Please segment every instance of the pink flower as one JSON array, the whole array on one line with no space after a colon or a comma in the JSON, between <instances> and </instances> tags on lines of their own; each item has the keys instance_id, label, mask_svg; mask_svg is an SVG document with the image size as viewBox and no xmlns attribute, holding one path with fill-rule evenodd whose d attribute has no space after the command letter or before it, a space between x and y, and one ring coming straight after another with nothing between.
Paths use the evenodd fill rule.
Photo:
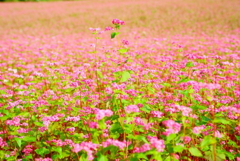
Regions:
<instances>
[{"instance_id":1,"label":"pink flower","mask_svg":"<svg viewBox=\"0 0 240 161\"><path fill-rule=\"evenodd\" d=\"M164 132L162 133L167 136L173 133L177 133L181 130L181 126L183 126L179 123L177 123L172 120L166 120L162 122L163 124L164 125L169 128Z\"/></svg>"},{"instance_id":2,"label":"pink flower","mask_svg":"<svg viewBox=\"0 0 240 161\"><path fill-rule=\"evenodd\" d=\"M161 118L164 114L162 112L156 111L152 111L149 113L153 115L153 117L156 117Z\"/></svg>"},{"instance_id":3,"label":"pink flower","mask_svg":"<svg viewBox=\"0 0 240 161\"><path fill-rule=\"evenodd\" d=\"M50 158L36 158L35 161L52 161L52 159Z\"/></svg>"},{"instance_id":4,"label":"pink flower","mask_svg":"<svg viewBox=\"0 0 240 161\"><path fill-rule=\"evenodd\" d=\"M164 140L158 140L157 137L147 136L149 137L147 137L149 142L152 144L150 145L157 149L158 152L163 152L165 148Z\"/></svg>"},{"instance_id":5,"label":"pink flower","mask_svg":"<svg viewBox=\"0 0 240 161\"><path fill-rule=\"evenodd\" d=\"M108 139L104 142L102 142L102 146L105 147L110 146L108 145L113 145L119 147L121 149L125 148L127 146L126 143L127 142L122 142L118 140Z\"/></svg>"},{"instance_id":6,"label":"pink flower","mask_svg":"<svg viewBox=\"0 0 240 161\"><path fill-rule=\"evenodd\" d=\"M80 118L79 116L74 117L70 117L70 116L64 119L67 121L70 121L77 122L81 119Z\"/></svg>"},{"instance_id":7,"label":"pink flower","mask_svg":"<svg viewBox=\"0 0 240 161\"><path fill-rule=\"evenodd\" d=\"M99 145L89 142L83 142L79 144L72 144L73 149L71 150L75 153L81 152L79 151L83 150L86 151L88 155L88 160L93 160L94 158L93 154L95 150L98 150L96 149L100 146Z\"/></svg>"},{"instance_id":8,"label":"pink flower","mask_svg":"<svg viewBox=\"0 0 240 161\"><path fill-rule=\"evenodd\" d=\"M136 146L133 150L134 153L142 153L152 149L150 145L151 144L144 143L146 144L144 144L140 147L139 148L137 147Z\"/></svg>"},{"instance_id":9,"label":"pink flower","mask_svg":"<svg viewBox=\"0 0 240 161\"><path fill-rule=\"evenodd\" d=\"M191 140L191 137L187 136L184 136L183 139L184 144L188 144Z\"/></svg>"},{"instance_id":10,"label":"pink flower","mask_svg":"<svg viewBox=\"0 0 240 161\"><path fill-rule=\"evenodd\" d=\"M175 153L171 154L176 160L180 160L178 159L180 158L178 154L173 154Z\"/></svg>"},{"instance_id":11,"label":"pink flower","mask_svg":"<svg viewBox=\"0 0 240 161\"><path fill-rule=\"evenodd\" d=\"M32 145L28 145L26 146L25 147L22 151L24 154L25 155L31 154L30 153L34 150L32 148L34 147Z\"/></svg>"},{"instance_id":12,"label":"pink flower","mask_svg":"<svg viewBox=\"0 0 240 161\"><path fill-rule=\"evenodd\" d=\"M222 138L223 137L221 133L217 130L217 131L214 132L214 136L220 138Z\"/></svg>"},{"instance_id":13,"label":"pink flower","mask_svg":"<svg viewBox=\"0 0 240 161\"><path fill-rule=\"evenodd\" d=\"M45 132L44 131L48 130L48 125L47 127L45 126L44 126L37 129L41 132Z\"/></svg>"},{"instance_id":14,"label":"pink flower","mask_svg":"<svg viewBox=\"0 0 240 161\"><path fill-rule=\"evenodd\" d=\"M75 127L70 127L72 128L67 128L66 131L73 132L75 131Z\"/></svg>"},{"instance_id":15,"label":"pink flower","mask_svg":"<svg viewBox=\"0 0 240 161\"><path fill-rule=\"evenodd\" d=\"M98 128L98 124L95 122L90 122L89 125L90 128Z\"/></svg>"},{"instance_id":16,"label":"pink flower","mask_svg":"<svg viewBox=\"0 0 240 161\"><path fill-rule=\"evenodd\" d=\"M99 31L102 29L100 28L91 28L90 26L89 30L94 32Z\"/></svg>"},{"instance_id":17,"label":"pink flower","mask_svg":"<svg viewBox=\"0 0 240 161\"><path fill-rule=\"evenodd\" d=\"M19 134L20 133L28 133L29 130L30 132L30 129L27 129L21 128L17 130Z\"/></svg>"},{"instance_id":18,"label":"pink flower","mask_svg":"<svg viewBox=\"0 0 240 161\"><path fill-rule=\"evenodd\" d=\"M123 45L129 45L129 41L125 40L122 40Z\"/></svg>"},{"instance_id":19,"label":"pink flower","mask_svg":"<svg viewBox=\"0 0 240 161\"><path fill-rule=\"evenodd\" d=\"M206 128L204 125L200 125L202 126L198 126L194 127L192 131L194 132L192 133L199 134L203 131L202 130Z\"/></svg>"},{"instance_id":20,"label":"pink flower","mask_svg":"<svg viewBox=\"0 0 240 161\"><path fill-rule=\"evenodd\" d=\"M115 29L112 27L107 27L106 26L105 31L109 31Z\"/></svg>"},{"instance_id":21,"label":"pink flower","mask_svg":"<svg viewBox=\"0 0 240 161\"><path fill-rule=\"evenodd\" d=\"M107 109L108 110L98 110L100 109L96 110L96 119L99 120L100 120L106 116L108 117L114 114L113 113L111 110Z\"/></svg>"},{"instance_id":22,"label":"pink flower","mask_svg":"<svg viewBox=\"0 0 240 161\"><path fill-rule=\"evenodd\" d=\"M117 25L124 25L125 24L124 21L123 21L117 19L113 19L112 22L112 24Z\"/></svg>"},{"instance_id":23,"label":"pink flower","mask_svg":"<svg viewBox=\"0 0 240 161\"><path fill-rule=\"evenodd\" d=\"M7 143L4 141L3 140L0 136L0 147L4 147L7 146Z\"/></svg>"},{"instance_id":24,"label":"pink flower","mask_svg":"<svg viewBox=\"0 0 240 161\"><path fill-rule=\"evenodd\" d=\"M140 111L137 105L130 105L125 107L125 111L128 113L135 112L140 112Z\"/></svg>"}]
</instances>

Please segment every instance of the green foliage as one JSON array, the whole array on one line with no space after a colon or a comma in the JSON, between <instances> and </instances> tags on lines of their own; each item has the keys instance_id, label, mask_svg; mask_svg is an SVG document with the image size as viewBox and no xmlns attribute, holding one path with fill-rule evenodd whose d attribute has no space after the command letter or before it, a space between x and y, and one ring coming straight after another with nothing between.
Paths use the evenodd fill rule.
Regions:
<instances>
[{"instance_id":1,"label":"green foliage","mask_svg":"<svg viewBox=\"0 0 240 161\"><path fill-rule=\"evenodd\" d=\"M118 34L119 36L119 32L112 32L111 35L111 39L115 38Z\"/></svg>"},{"instance_id":2,"label":"green foliage","mask_svg":"<svg viewBox=\"0 0 240 161\"><path fill-rule=\"evenodd\" d=\"M202 151L197 150L199 149L195 147L191 147L190 146L189 151L193 156L202 157L203 156L201 152Z\"/></svg>"},{"instance_id":3,"label":"green foliage","mask_svg":"<svg viewBox=\"0 0 240 161\"><path fill-rule=\"evenodd\" d=\"M131 76L129 72L128 71L124 71L123 70L122 75L120 82L126 82L130 77L131 79Z\"/></svg>"},{"instance_id":4,"label":"green foliage","mask_svg":"<svg viewBox=\"0 0 240 161\"><path fill-rule=\"evenodd\" d=\"M43 157L45 155L50 153L50 150L49 150L45 148L38 148L40 149L36 149L35 152Z\"/></svg>"},{"instance_id":5,"label":"green foliage","mask_svg":"<svg viewBox=\"0 0 240 161\"><path fill-rule=\"evenodd\" d=\"M124 49L120 49L118 50L120 54L124 54L124 53L128 52L128 49L122 48Z\"/></svg>"}]
</instances>

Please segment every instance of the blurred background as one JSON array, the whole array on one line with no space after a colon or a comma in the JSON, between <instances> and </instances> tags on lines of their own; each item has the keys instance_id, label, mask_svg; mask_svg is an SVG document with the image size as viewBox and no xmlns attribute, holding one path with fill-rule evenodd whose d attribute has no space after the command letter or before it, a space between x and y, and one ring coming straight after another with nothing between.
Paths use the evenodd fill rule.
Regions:
<instances>
[{"instance_id":1,"label":"blurred background","mask_svg":"<svg viewBox=\"0 0 240 161\"><path fill-rule=\"evenodd\" d=\"M130 0L91 0L42 2L45 1L53 1L51 0L31 0L35 2L26 1L28 2L16 2L17 0L1 0L0 7L0 34L23 34L27 33L31 35L42 33L55 35L60 33L63 34L72 34L89 32L89 27L99 27L104 28L109 25L111 25L111 20L115 18L125 21L124 32L142 32L142 34L156 35L177 34L217 34L230 33L240 29L240 0Z\"/></svg>"}]
</instances>

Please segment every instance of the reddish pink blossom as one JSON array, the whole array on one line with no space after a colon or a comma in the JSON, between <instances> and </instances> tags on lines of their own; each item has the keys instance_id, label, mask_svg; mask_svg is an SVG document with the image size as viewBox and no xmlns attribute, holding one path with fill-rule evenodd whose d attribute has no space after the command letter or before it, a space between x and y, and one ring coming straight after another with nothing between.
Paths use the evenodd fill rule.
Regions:
<instances>
[{"instance_id":1,"label":"reddish pink blossom","mask_svg":"<svg viewBox=\"0 0 240 161\"><path fill-rule=\"evenodd\" d=\"M118 19L113 19L112 22L112 24L117 25L115 24L120 25L124 25L125 24L124 21L122 21Z\"/></svg>"},{"instance_id":2,"label":"reddish pink blossom","mask_svg":"<svg viewBox=\"0 0 240 161\"><path fill-rule=\"evenodd\" d=\"M126 106L125 109L126 113L136 112L140 112L140 111L137 105L128 105L130 106Z\"/></svg>"}]
</instances>

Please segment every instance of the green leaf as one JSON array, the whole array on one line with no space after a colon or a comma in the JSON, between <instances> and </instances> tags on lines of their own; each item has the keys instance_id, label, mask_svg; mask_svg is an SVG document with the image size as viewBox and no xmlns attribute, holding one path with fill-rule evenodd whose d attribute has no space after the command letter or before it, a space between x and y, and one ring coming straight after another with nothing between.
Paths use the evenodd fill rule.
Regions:
<instances>
[{"instance_id":1,"label":"green leaf","mask_svg":"<svg viewBox=\"0 0 240 161\"><path fill-rule=\"evenodd\" d=\"M236 139L239 140L240 140L240 136L235 135Z\"/></svg>"},{"instance_id":2,"label":"green leaf","mask_svg":"<svg viewBox=\"0 0 240 161\"><path fill-rule=\"evenodd\" d=\"M80 158L79 161L88 161L87 156L85 153L83 153Z\"/></svg>"},{"instance_id":3,"label":"green leaf","mask_svg":"<svg viewBox=\"0 0 240 161\"><path fill-rule=\"evenodd\" d=\"M8 110L2 109L4 110L0 110L1 113L3 113L8 116L9 114L9 110Z\"/></svg>"},{"instance_id":4,"label":"green leaf","mask_svg":"<svg viewBox=\"0 0 240 161\"><path fill-rule=\"evenodd\" d=\"M133 126L135 125L131 124L124 124L124 131L128 134L133 132Z\"/></svg>"},{"instance_id":5,"label":"green leaf","mask_svg":"<svg viewBox=\"0 0 240 161\"><path fill-rule=\"evenodd\" d=\"M138 158L134 157L135 158L131 158L130 161L138 161Z\"/></svg>"},{"instance_id":6,"label":"green leaf","mask_svg":"<svg viewBox=\"0 0 240 161\"><path fill-rule=\"evenodd\" d=\"M127 50L129 49L123 49L125 48L117 50L121 53L119 54L123 54L129 51Z\"/></svg>"},{"instance_id":7,"label":"green leaf","mask_svg":"<svg viewBox=\"0 0 240 161\"><path fill-rule=\"evenodd\" d=\"M125 71L122 72L122 77L120 81L123 82L127 81L130 77L131 79L131 76L129 72Z\"/></svg>"},{"instance_id":8,"label":"green leaf","mask_svg":"<svg viewBox=\"0 0 240 161\"><path fill-rule=\"evenodd\" d=\"M22 140L26 141L27 142L36 142L36 137L32 136L25 136Z\"/></svg>"},{"instance_id":9,"label":"green leaf","mask_svg":"<svg viewBox=\"0 0 240 161\"><path fill-rule=\"evenodd\" d=\"M97 73L99 77L99 78L103 78L102 72L98 70Z\"/></svg>"},{"instance_id":10,"label":"green leaf","mask_svg":"<svg viewBox=\"0 0 240 161\"><path fill-rule=\"evenodd\" d=\"M108 158L102 154L98 155L97 161L108 161Z\"/></svg>"},{"instance_id":11,"label":"green leaf","mask_svg":"<svg viewBox=\"0 0 240 161\"><path fill-rule=\"evenodd\" d=\"M120 32L112 32L111 35L111 39L115 38L119 33Z\"/></svg>"},{"instance_id":12,"label":"green leaf","mask_svg":"<svg viewBox=\"0 0 240 161\"><path fill-rule=\"evenodd\" d=\"M123 133L123 130L119 122L117 122L113 124L112 125L110 129L111 132L116 133L114 132Z\"/></svg>"},{"instance_id":13,"label":"green leaf","mask_svg":"<svg viewBox=\"0 0 240 161\"><path fill-rule=\"evenodd\" d=\"M149 113L153 110L147 105L144 105L141 109L141 110L146 112Z\"/></svg>"},{"instance_id":14,"label":"green leaf","mask_svg":"<svg viewBox=\"0 0 240 161\"><path fill-rule=\"evenodd\" d=\"M59 156L58 156L61 160L63 158L62 153L62 147L54 147L53 146L52 151L58 152L59 154Z\"/></svg>"},{"instance_id":15,"label":"green leaf","mask_svg":"<svg viewBox=\"0 0 240 161\"><path fill-rule=\"evenodd\" d=\"M189 61L186 65L186 67L194 67L194 66L193 62L191 62Z\"/></svg>"},{"instance_id":16,"label":"green leaf","mask_svg":"<svg viewBox=\"0 0 240 161\"><path fill-rule=\"evenodd\" d=\"M102 129L106 129L106 124L104 119L102 119L98 121L99 128Z\"/></svg>"},{"instance_id":17,"label":"green leaf","mask_svg":"<svg viewBox=\"0 0 240 161\"><path fill-rule=\"evenodd\" d=\"M136 155L138 159L143 158L143 159L147 159L148 161L148 159L145 154L141 153L137 153Z\"/></svg>"},{"instance_id":18,"label":"green leaf","mask_svg":"<svg viewBox=\"0 0 240 161\"><path fill-rule=\"evenodd\" d=\"M236 157L231 153L226 151L225 153L229 159L230 160L232 160Z\"/></svg>"},{"instance_id":19,"label":"green leaf","mask_svg":"<svg viewBox=\"0 0 240 161\"><path fill-rule=\"evenodd\" d=\"M218 157L225 160L226 159L226 155L222 153L218 153L217 156Z\"/></svg>"},{"instance_id":20,"label":"green leaf","mask_svg":"<svg viewBox=\"0 0 240 161\"><path fill-rule=\"evenodd\" d=\"M28 160L33 159L32 154L30 154L23 159L26 159L26 161L30 161Z\"/></svg>"},{"instance_id":21,"label":"green leaf","mask_svg":"<svg viewBox=\"0 0 240 161\"><path fill-rule=\"evenodd\" d=\"M223 118L218 117L220 118L216 118L212 121L215 123L229 124L231 124L230 121L227 120Z\"/></svg>"},{"instance_id":22,"label":"green leaf","mask_svg":"<svg viewBox=\"0 0 240 161\"><path fill-rule=\"evenodd\" d=\"M0 159L3 159L5 157L5 153L7 152L1 150L0 153Z\"/></svg>"},{"instance_id":23,"label":"green leaf","mask_svg":"<svg viewBox=\"0 0 240 161\"><path fill-rule=\"evenodd\" d=\"M211 119L205 116L201 116L201 120L200 118L201 122L200 123L201 125L205 124L209 123L207 122L211 120Z\"/></svg>"},{"instance_id":24,"label":"green leaf","mask_svg":"<svg viewBox=\"0 0 240 161\"><path fill-rule=\"evenodd\" d=\"M52 154L52 159L54 160L58 160L56 159L60 158L58 154L54 154L53 156Z\"/></svg>"},{"instance_id":25,"label":"green leaf","mask_svg":"<svg viewBox=\"0 0 240 161\"><path fill-rule=\"evenodd\" d=\"M162 85L166 87L171 87L171 84L167 83L163 83Z\"/></svg>"},{"instance_id":26,"label":"green leaf","mask_svg":"<svg viewBox=\"0 0 240 161\"><path fill-rule=\"evenodd\" d=\"M191 147L190 149L189 147L189 152L194 156L200 157L203 156L201 152L202 151L197 150L199 149L195 147Z\"/></svg>"},{"instance_id":27,"label":"green leaf","mask_svg":"<svg viewBox=\"0 0 240 161\"><path fill-rule=\"evenodd\" d=\"M16 137L13 139L15 139L19 147L20 149L21 147L21 143L22 139Z\"/></svg>"},{"instance_id":28,"label":"green leaf","mask_svg":"<svg viewBox=\"0 0 240 161\"><path fill-rule=\"evenodd\" d=\"M204 110L208 108L208 107L200 105L193 105L189 107L192 108L194 110Z\"/></svg>"},{"instance_id":29,"label":"green leaf","mask_svg":"<svg viewBox=\"0 0 240 161\"><path fill-rule=\"evenodd\" d=\"M136 139L137 140L142 141L146 143L148 143L147 139L146 138L146 137L139 135L135 137Z\"/></svg>"},{"instance_id":30,"label":"green leaf","mask_svg":"<svg viewBox=\"0 0 240 161\"><path fill-rule=\"evenodd\" d=\"M200 145L202 149L203 148L204 148L209 145L212 144L216 143L216 139L210 136L205 136Z\"/></svg>"},{"instance_id":31,"label":"green leaf","mask_svg":"<svg viewBox=\"0 0 240 161\"><path fill-rule=\"evenodd\" d=\"M35 125L39 126L43 126L44 125L40 122L34 122Z\"/></svg>"},{"instance_id":32,"label":"green leaf","mask_svg":"<svg viewBox=\"0 0 240 161\"><path fill-rule=\"evenodd\" d=\"M171 161L171 156L168 156L168 157L163 160L165 161Z\"/></svg>"},{"instance_id":33,"label":"green leaf","mask_svg":"<svg viewBox=\"0 0 240 161\"><path fill-rule=\"evenodd\" d=\"M173 134L168 135L167 138L168 143L169 142L175 138L176 138L177 135L173 133Z\"/></svg>"},{"instance_id":34,"label":"green leaf","mask_svg":"<svg viewBox=\"0 0 240 161\"><path fill-rule=\"evenodd\" d=\"M176 82L179 84L183 82L187 82L193 80L188 78L189 77L184 77L186 78L182 78L180 81Z\"/></svg>"},{"instance_id":35,"label":"green leaf","mask_svg":"<svg viewBox=\"0 0 240 161\"><path fill-rule=\"evenodd\" d=\"M184 149L184 147L180 145L178 145L173 148L174 152L179 153L177 152L181 153Z\"/></svg>"},{"instance_id":36,"label":"green leaf","mask_svg":"<svg viewBox=\"0 0 240 161\"><path fill-rule=\"evenodd\" d=\"M40 149L36 149L35 152L40 155L43 156L50 153L50 151L48 149L44 148L38 148Z\"/></svg>"}]
</instances>

